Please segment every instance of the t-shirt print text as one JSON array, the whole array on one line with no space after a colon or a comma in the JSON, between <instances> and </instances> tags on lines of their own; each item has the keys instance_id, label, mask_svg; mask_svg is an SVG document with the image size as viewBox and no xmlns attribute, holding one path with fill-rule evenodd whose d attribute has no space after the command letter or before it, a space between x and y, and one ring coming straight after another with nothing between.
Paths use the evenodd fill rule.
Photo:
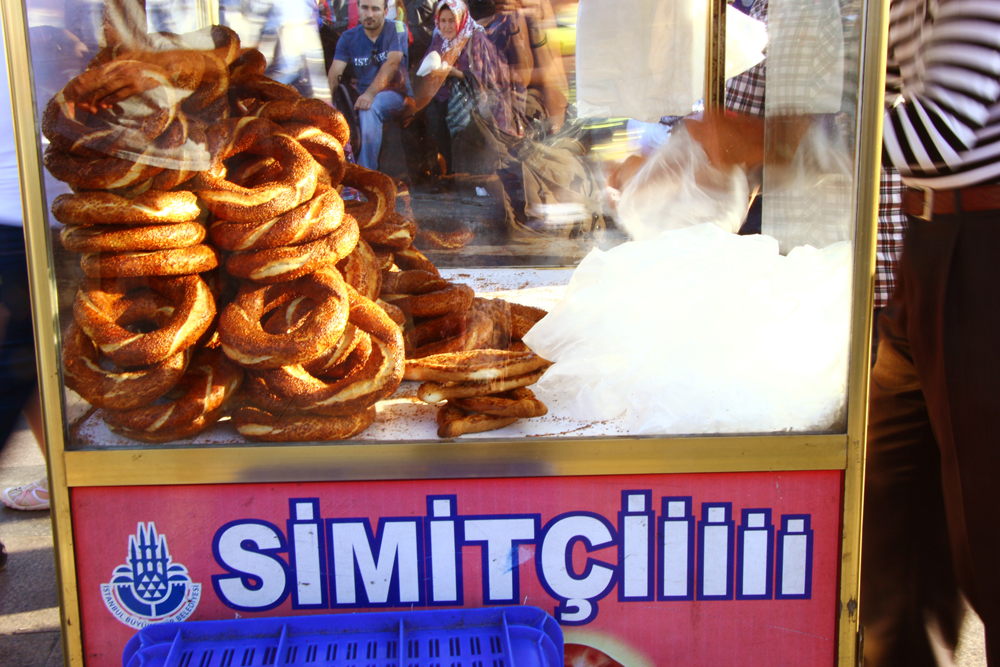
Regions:
<instances>
[{"instance_id":1,"label":"t-shirt print text","mask_svg":"<svg viewBox=\"0 0 1000 667\"><path fill-rule=\"evenodd\" d=\"M374 65L379 65L383 63L387 60L387 52L373 53L371 57L358 57L354 58L354 66L359 67Z\"/></svg>"}]
</instances>

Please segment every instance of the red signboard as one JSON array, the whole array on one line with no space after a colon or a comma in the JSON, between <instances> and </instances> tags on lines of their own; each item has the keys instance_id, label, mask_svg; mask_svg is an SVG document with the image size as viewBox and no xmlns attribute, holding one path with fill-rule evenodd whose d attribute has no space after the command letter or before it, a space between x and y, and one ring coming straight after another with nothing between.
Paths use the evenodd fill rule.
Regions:
<instances>
[{"instance_id":1,"label":"red signboard","mask_svg":"<svg viewBox=\"0 0 1000 667\"><path fill-rule=\"evenodd\" d=\"M836 643L837 576L840 533L841 475L840 471L547 478L80 488L72 491L73 521L86 667L118 667L125 642L148 623L325 613L520 604L535 605L556 617L569 644L594 647L626 667L682 664L691 667L833 666Z\"/></svg>"}]
</instances>

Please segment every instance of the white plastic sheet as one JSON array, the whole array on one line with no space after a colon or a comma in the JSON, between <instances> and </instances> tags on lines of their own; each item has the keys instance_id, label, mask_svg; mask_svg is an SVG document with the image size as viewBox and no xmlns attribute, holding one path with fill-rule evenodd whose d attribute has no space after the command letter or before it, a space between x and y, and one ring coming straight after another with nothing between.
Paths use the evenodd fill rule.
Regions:
<instances>
[{"instance_id":1,"label":"white plastic sheet","mask_svg":"<svg viewBox=\"0 0 1000 667\"><path fill-rule=\"evenodd\" d=\"M643 241L655 238L665 231L709 222L715 224L725 231L734 233L738 231L746 214L749 202L749 186L745 172L736 165L724 171L711 165L703 148L691 138L683 124L678 124L672 131L668 140L652 153L639 172L629 180L622 194L618 209L620 222L633 240Z\"/></svg>"},{"instance_id":2,"label":"white plastic sheet","mask_svg":"<svg viewBox=\"0 0 1000 667\"><path fill-rule=\"evenodd\" d=\"M713 224L668 231L654 240L628 243L606 252L595 250L578 266L562 301L525 337L525 342L542 356L555 362L534 389L553 414L576 419L605 420L626 413L627 431L640 434L737 433L826 430L839 427L844 420L849 333L851 254L849 243L837 243L821 250L803 246L782 257L773 238L758 236L741 237L723 232Z\"/></svg>"}]
</instances>

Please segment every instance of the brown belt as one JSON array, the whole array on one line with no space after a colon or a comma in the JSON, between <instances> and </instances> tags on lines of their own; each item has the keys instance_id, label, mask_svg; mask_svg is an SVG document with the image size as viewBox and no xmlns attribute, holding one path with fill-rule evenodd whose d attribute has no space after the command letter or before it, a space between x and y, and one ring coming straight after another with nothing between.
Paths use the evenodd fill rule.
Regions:
<instances>
[{"instance_id":1,"label":"brown belt","mask_svg":"<svg viewBox=\"0 0 1000 667\"><path fill-rule=\"evenodd\" d=\"M951 190L922 190L908 187L903 194L902 203L903 211L912 216L929 220L932 215L952 214L956 212L956 192L960 201L960 209L966 212L995 210L1000 209L1000 184L991 184Z\"/></svg>"}]
</instances>

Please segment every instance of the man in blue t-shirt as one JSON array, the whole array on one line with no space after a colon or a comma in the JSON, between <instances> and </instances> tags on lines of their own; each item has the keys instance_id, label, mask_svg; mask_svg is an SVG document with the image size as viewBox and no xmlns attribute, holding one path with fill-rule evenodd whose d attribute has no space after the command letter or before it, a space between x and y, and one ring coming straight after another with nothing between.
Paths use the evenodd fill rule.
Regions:
<instances>
[{"instance_id":1,"label":"man in blue t-shirt","mask_svg":"<svg viewBox=\"0 0 1000 667\"><path fill-rule=\"evenodd\" d=\"M337 86L349 63L357 80L357 89L361 94L353 106L357 110L361 129L361 146L357 159L358 164L369 169L377 169L383 121L401 114L407 96L412 96L407 71L407 37L405 24L385 20L386 0L358 0L360 25L344 32L337 44L334 59L329 72L331 86Z\"/></svg>"}]
</instances>

